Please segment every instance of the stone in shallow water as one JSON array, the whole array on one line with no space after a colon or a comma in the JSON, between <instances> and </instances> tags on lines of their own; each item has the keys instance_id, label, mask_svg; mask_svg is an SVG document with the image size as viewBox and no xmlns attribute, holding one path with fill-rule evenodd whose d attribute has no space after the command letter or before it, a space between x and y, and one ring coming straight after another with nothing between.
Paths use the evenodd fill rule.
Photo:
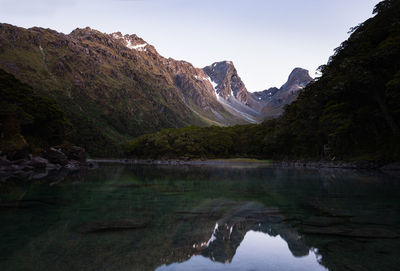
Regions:
<instances>
[{"instance_id":1,"label":"stone in shallow water","mask_svg":"<svg viewBox=\"0 0 400 271\"><path fill-rule=\"evenodd\" d=\"M80 226L79 231L79 232L87 234L88 233L106 232L117 231L131 230L136 229L146 228L148 225L148 223L144 221L140 220L130 219L120 219L122 220L105 221L101 221L89 222L84 224Z\"/></svg>"}]
</instances>

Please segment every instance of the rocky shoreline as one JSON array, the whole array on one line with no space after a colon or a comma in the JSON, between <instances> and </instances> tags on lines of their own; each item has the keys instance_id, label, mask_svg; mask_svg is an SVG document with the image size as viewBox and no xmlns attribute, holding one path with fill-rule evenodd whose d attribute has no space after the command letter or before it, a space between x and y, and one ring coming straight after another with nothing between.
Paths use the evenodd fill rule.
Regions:
<instances>
[{"instance_id":1,"label":"rocky shoreline","mask_svg":"<svg viewBox=\"0 0 400 271\"><path fill-rule=\"evenodd\" d=\"M226 165L241 165L268 166L272 164L266 161L258 160L245 161L237 160L224 159L218 160L219 159L213 160L191 160L186 158L184 159L89 159L88 162L95 163L106 164L104 163L115 164L123 164L130 165L128 164L137 165L168 165L172 166L187 165L196 165L200 166L205 165L212 165L216 166L221 165L221 166Z\"/></svg>"},{"instance_id":2,"label":"rocky shoreline","mask_svg":"<svg viewBox=\"0 0 400 271\"><path fill-rule=\"evenodd\" d=\"M0 178L7 179L13 176L24 176L30 179L36 179L45 177L52 172L61 171L71 172L86 169L96 168L98 164L114 164L139 165L182 166L180 165L195 166L212 166L265 167L288 168L323 169L337 169L360 170L375 170L400 174L400 163L391 163L364 161L347 162L339 161L270 161L251 159L238 159L192 160L187 158L177 159L86 159L86 153L84 149L80 147L67 147L55 146L40 154L36 155L29 155L18 160L8 159L7 155L0 153Z\"/></svg>"},{"instance_id":3,"label":"rocky shoreline","mask_svg":"<svg viewBox=\"0 0 400 271\"><path fill-rule=\"evenodd\" d=\"M0 175L6 176L31 175L42 175L51 171L64 169L70 171L76 171L85 168L93 168L95 164L86 160L86 153L84 148L74 146L70 147L55 146L50 148L42 153L35 155L30 154L19 159L13 159L4 154L0 153Z\"/></svg>"},{"instance_id":4,"label":"rocky shoreline","mask_svg":"<svg viewBox=\"0 0 400 271\"><path fill-rule=\"evenodd\" d=\"M400 171L400 163L390 163L378 161L371 161L362 160L358 161L351 162L339 161L316 161L318 162L312 161L276 161L272 163L276 166L286 167L307 168L315 168L350 169L378 170L387 171Z\"/></svg>"},{"instance_id":5,"label":"rocky shoreline","mask_svg":"<svg viewBox=\"0 0 400 271\"><path fill-rule=\"evenodd\" d=\"M127 164L150 165L240 165L250 165L276 167L312 168L341 169L379 170L386 171L400 171L400 163L391 163L375 161L356 161L352 162L336 161L270 161L256 160L244 161L232 159L201 160L179 159L167 159L163 160L157 159L91 159L90 162L95 163L110 163Z\"/></svg>"}]
</instances>

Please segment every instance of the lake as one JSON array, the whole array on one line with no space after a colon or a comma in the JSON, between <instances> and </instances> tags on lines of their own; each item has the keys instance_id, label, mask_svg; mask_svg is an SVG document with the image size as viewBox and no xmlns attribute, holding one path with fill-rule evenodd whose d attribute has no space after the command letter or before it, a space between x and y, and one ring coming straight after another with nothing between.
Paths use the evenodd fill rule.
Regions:
<instances>
[{"instance_id":1,"label":"lake","mask_svg":"<svg viewBox=\"0 0 400 271\"><path fill-rule=\"evenodd\" d=\"M0 270L237 270L253 271L260 270L302 270L306 271L328 270L332 271L353 270L400 270L400 179L394 175L373 171L279 168L241 165L179 166L150 166L105 164L94 170L73 172L62 171L26 177L1 178L0 186Z\"/></svg>"}]
</instances>

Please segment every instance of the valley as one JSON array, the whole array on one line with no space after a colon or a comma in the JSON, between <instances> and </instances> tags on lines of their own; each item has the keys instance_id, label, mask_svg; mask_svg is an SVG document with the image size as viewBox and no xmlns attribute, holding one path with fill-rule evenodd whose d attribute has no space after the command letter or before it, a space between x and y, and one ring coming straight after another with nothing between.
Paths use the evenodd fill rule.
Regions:
<instances>
[{"instance_id":1,"label":"valley","mask_svg":"<svg viewBox=\"0 0 400 271\"><path fill-rule=\"evenodd\" d=\"M281 98L260 99L259 95L248 92L231 61L224 61L215 63L203 69L197 68L185 61L179 61L159 55L155 48L136 35L123 35L119 33L106 34L90 28L76 29L67 36L49 29L37 28L26 29L6 24L0 24L0 68L13 75L19 80L33 87L37 93L51 99L61 107L75 128L68 138L73 143L84 147L94 156L111 156L119 154L119 142L144 134L167 128L177 128L191 125L204 126L214 125L223 126L262 122L267 116L275 117L282 113L282 106L297 98L297 92L311 81L307 71L293 72L288 81L275 95ZM107 146L99 149L98 145Z\"/></svg>"}]
</instances>

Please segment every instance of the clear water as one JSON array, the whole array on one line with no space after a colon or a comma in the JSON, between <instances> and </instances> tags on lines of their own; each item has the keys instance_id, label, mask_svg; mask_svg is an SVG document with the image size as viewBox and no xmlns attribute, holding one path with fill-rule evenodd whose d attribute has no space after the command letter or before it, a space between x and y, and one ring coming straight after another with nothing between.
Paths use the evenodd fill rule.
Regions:
<instances>
[{"instance_id":1,"label":"clear water","mask_svg":"<svg viewBox=\"0 0 400 271\"><path fill-rule=\"evenodd\" d=\"M26 178L2 178L0 184L0 270L250 270L331 270L400 270L400 178L382 173L363 171L284 169L234 166L176 166L170 167L104 165L95 170L71 174L60 172Z\"/></svg>"}]
</instances>

